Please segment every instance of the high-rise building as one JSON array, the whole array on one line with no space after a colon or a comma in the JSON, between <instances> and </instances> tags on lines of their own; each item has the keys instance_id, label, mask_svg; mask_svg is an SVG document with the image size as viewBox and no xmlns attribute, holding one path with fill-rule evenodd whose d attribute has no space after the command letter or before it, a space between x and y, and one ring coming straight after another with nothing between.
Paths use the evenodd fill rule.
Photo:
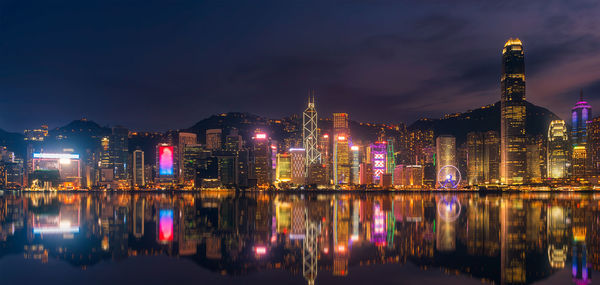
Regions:
<instances>
[{"instance_id":1,"label":"high-rise building","mask_svg":"<svg viewBox=\"0 0 600 285\"><path fill-rule=\"evenodd\" d=\"M183 161L183 154L186 146L189 145L196 145L197 143L197 136L195 133L179 132L178 135L178 160L181 162ZM180 180L180 183L184 183L183 174L185 171L186 164L185 163L180 163L178 171L178 176Z\"/></svg>"},{"instance_id":2,"label":"high-rise building","mask_svg":"<svg viewBox=\"0 0 600 285\"><path fill-rule=\"evenodd\" d=\"M349 149L349 144L347 136L341 135L334 137L333 163L333 182L335 185L342 184L348 184L350 181L350 172Z\"/></svg>"},{"instance_id":3,"label":"high-rise building","mask_svg":"<svg viewBox=\"0 0 600 285\"><path fill-rule=\"evenodd\" d=\"M306 152L305 159L305 169L304 173L308 175L308 170L311 165L321 163L321 155L318 149L318 130L317 126L318 120L317 113L315 107L314 96L313 94L312 98L309 97L308 105L303 114L303 128L302 132L303 138L303 146Z\"/></svg>"},{"instance_id":4,"label":"high-rise building","mask_svg":"<svg viewBox=\"0 0 600 285\"><path fill-rule=\"evenodd\" d=\"M387 150L386 165L386 173L391 174L392 176L392 181L393 181L395 165L394 139L389 139L388 138L386 148L387 146L386 152Z\"/></svg>"},{"instance_id":5,"label":"high-rise building","mask_svg":"<svg viewBox=\"0 0 600 285\"><path fill-rule=\"evenodd\" d=\"M442 172L440 172L444 166L452 165L450 166L456 166L457 161L456 156L456 137L449 135L441 135L436 138L436 173L438 177L455 177L457 174L452 171L452 168L447 168ZM438 178L438 182L440 179Z\"/></svg>"},{"instance_id":6,"label":"high-rise building","mask_svg":"<svg viewBox=\"0 0 600 285\"><path fill-rule=\"evenodd\" d=\"M112 128L112 133L109 140L109 166L113 169L114 173L114 179L120 180L127 179L128 169L128 160L129 156L128 147L128 141L129 129L122 127L118 126Z\"/></svg>"},{"instance_id":7,"label":"high-rise building","mask_svg":"<svg viewBox=\"0 0 600 285\"><path fill-rule=\"evenodd\" d=\"M587 157L586 146L584 145L578 145L573 147L572 160L572 177L578 179L584 178L586 175L586 167Z\"/></svg>"},{"instance_id":8,"label":"high-rise building","mask_svg":"<svg viewBox=\"0 0 600 285\"><path fill-rule=\"evenodd\" d=\"M580 95L580 99L572 109L572 123L571 140L573 146L578 146L585 145L587 141L587 123L590 118L592 118L592 111L591 107L587 102L583 100L583 93L581 90Z\"/></svg>"},{"instance_id":9,"label":"high-rise building","mask_svg":"<svg viewBox=\"0 0 600 285\"><path fill-rule=\"evenodd\" d=\"M387 173L386 169L387 147L387 142L376 142L371 144L370 148L371 158L371 162L373 169L372 174L373 172L373 183L378 184L380 183L381 178L384 173Z\"/></svg>"},{"instance_id":10,"label":"high-rise building","mask_svg":"<svg viewBox=\"0 0 600 285\"><path fill-rule=\"evenodd\" d=\"M467 181L469 185L494 184L499 183L500 155L500 142L498 134L496 131L488 131L486 132L471 132L467 134Z\"/></svg>"},{"instance_id":11,"label":"high-rise building","mask_svg":"<svg viewBox=\"0 0 600 285\"><path fill-rule=\"evenodd\" d=\"M145 185L144 160L144 153L143 151L138 149L133 152L133 185L138 187L143 186Z\"/></svg>"},{"instance_id":12,"label":"high-rise building","mask_svg":"<svg viewBox=\"0 0 600 285\"><path fill-rule=\"evenodd\" d=\"M600 174L600 117L596 117L587 122L587 139L588 157L589 173L595 176Z\"/></svg>"},{"instance_id":13,"label":"high-rise building","mask_svg":"<svg viewBox=\"0 0 600 285\"><path fill-rule=\"evenodd\" d=\"M505 184L523 184L526 174L526 112L525 71L523 46L520 40L511 38L505 43L502 53L501 98L501 182Z\"/></svg>"},{"instance_id":14,"label":"high-rise building","mask_svg":"<svg viewBox=\"0 0 600 285\"><path fill-rule=\"evenodd\" d=\"M291 179L293 184L298 185L304 185L306 181L306 173L307 169L306 166L306 161L307 161L305 156L307 155L306 150L302 148L290 148L289 150L291 157ZM309 164L312 165L314 164Z\"/></svg>"},{"instance_id":15,"label":"high-rise building","mask_svg":"<svg viewBox=\"0 0 600 285\"><path fill-rule=\"evenodd\" d=\"M567 130L566 123L562 120L555 120L550 123L548 134L547 161L547 177L555 179L562 178L566 178L568 173L569 147L568 131Z\"/></svg>"},{"instance_id":16,"label":"high-rise building","mask_svg":"<svg viewBox=\"0 0 600 285\"><path fill-rule=\"evenodd\" d=\"M354 145L350 148L351 150L352 161L351 168L351 184L356 185L360 184L360 178L359 174L360 166L360 155L359 150L360 150L359 146Z\"/></svg>"},{"instance_id":17,"label":"high-rise building","mask_svg":"<svg viewBox=\"0 0 600 285\"><path fill-rule=\"evenodd\" d=\"M182 152L183 156L181 163L184 170L182 174L184 183L187 184L196 184L196 175L198 170L202 164L204 160L211 156L211 152L205 149L202 145L198 144L186 144Z\"/></svg>"},{"instance_id":18,"label":"high-rise building","mask_svg":"<svg viewBox=\"0 0 600 285\"><path fill-rule=\"evenodd\" d=\"M347 113L333 113L333 125L334 137L341 136L339 135L348 137L350 135L349 124L349 117Z\"/></svg>"},{"instance_id":19,"label":"high-rise building","mask_svg":"<svg viewBox=\"0 0 600 285\"><path fill-rule=\"evenodd\" d=\"M206 131L206 148L210 150L220 150L221 148L221 142L222 130L220 129L209 129L207 130Z\"/></svg>"},{"instance_id":20,"label":"high-rise building","mask_svg":"<svg viewBox=\"0 0 600 285\"><path fill-rule=\"evenodd\" d=\"M542 179L541 168L540 154L541 150L540 149L540 145L536 144L527 144L526 148L527 150L526 156L527 158L526 164L527 166L527 173L528 181L532 183L540 183Z\"/></svg>"},{"instance_id":21,"label":"high-rise building","mask_svg":"<svg viewBox=\"0 0 600 285\"><path fill-rule=\"evenodd\" d=\"M257 131L253 139L253 148L251 162L252 165L251 170L251 178L256 179L257 185L261 186L270 185L272 181L271 177L272 171L272 153L270 139L265 132Z\"/></svg>"},{"instance_id":22,"label":"high-rise building","mask_svg":"<svg viewBox=\"0 0 600 285\"><path fill-rule=\"evenodd\" d=\"M290 182L292 179L292 159L290 154L288 153L281 153L277 155L276 180L279 183L286 182Z\"/></svg>"}]
</instances>

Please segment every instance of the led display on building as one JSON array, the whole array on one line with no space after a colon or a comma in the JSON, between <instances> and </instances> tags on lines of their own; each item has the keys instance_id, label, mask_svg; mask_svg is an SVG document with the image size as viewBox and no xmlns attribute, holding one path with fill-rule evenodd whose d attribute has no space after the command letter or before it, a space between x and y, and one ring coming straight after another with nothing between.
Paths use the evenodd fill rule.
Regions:
<instances>
[{"instance_id":1,"label":"led display on building","mask_svg":"<svg viewBox=\"0 0 600 285\"><path fill-rule=\"evenodd\" d=\"M378 182L381 178L382 174L386 173L386 160L387 150L385 142L377 142L371 145L372 164L373 170L373 178L374 182Z\"/></svg>"},{"instance_id":2,"label":"led display on building","mask_svg":"<svg viewBox=\"0 0 600 285\"><path fill-rule=\"evenodd\" d=\"M173 175L173 164L174 166L173 160L174 156L173 151L173 147L171 146L160 146L159 149L159 175L164 176L168 176Z\"/></svg>"}]
</instances>

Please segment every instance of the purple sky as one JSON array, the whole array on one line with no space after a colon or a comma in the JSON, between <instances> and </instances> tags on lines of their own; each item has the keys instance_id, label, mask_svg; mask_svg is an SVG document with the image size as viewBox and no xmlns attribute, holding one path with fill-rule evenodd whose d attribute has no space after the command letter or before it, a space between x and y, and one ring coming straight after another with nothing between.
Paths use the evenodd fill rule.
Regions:
<instances>
[{"instance_id":1,"label":"purple sky","mask_svg":"<svg viewBox=\"0 0 600 285\"><path fill-rule=\"evenodd\" d=\"M269 117L280 117L302 112L309 89L315 89L320 116L327 116L336 111L348 112L353 120L375 122L412 122L421 117L436 117L479 107L499 100L501 50L508 37L521 37L526 53L527 99L533 103L546 107L566 120L581 88L593 107L600 105L600 4L597 0L468 1L336 0L240 1L121 1L101 0L79 1L9 0L0 3L0 129L19 131L47 123L52 129L84 116L103 125L121 124L135 130L162 130L188 127L211 114L233 111L245 111Z\"/></svg>"}]
</instances>

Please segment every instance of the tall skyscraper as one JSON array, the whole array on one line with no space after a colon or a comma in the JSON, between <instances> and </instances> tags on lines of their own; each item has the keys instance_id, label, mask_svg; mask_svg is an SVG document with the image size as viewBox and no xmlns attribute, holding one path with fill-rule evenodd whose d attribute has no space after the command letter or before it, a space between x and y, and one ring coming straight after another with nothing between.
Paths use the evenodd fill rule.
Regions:
<instances>
[{"instance_id":1,"label":"tall skyscraper","mask_svg":"<svg viewBox=\"0 0 600 285\"><path fill-rule=\"evenodd\" d=\"M113 167L114 174L114 178L118 180L123 179L127 179L128 169L129 168L128 163L129 154L128 151L128 140L129 130L124 127L117 126L112 128L112 133L109 140L109 164L112 169Z\"/></svg>"},{"instance_id":2,"label":"tall skyscraper","mask_svg":"<svg viewBox=\"0 0 600 285\"><path fill-rule=\"evenodd\" d=\"M280 183L285 182L290 182L292 178L292 172L291 167L292 163L291 161L291 157L289 153L280 153L282 154L277 154L276 181Z\"/></svg>"},{"instance_id":3,"label":"tall skyscraper","mask_svg":"<svg viewBox=\"0 0 600 285\"><path fill-rule=\"evenodd\" d=\"M342 184L348 184L350 181L349 149L349 145L348 138L345 136L340 134L334 138L333 163L333 182L335 185Z\"/></svg>"},{"instance_id":4,"label":"tall skyscraper","mask_svg":"<svg viewBox=\"0 0 600 285\"><path fill-rule=\"evenodd\" d=\"M145 185L144 160L144 153L143 151L138 149L133 152L133 185L136 186L143 186Z\"/></svg>"},{"instance_id":5,"label":"tall skyscraper","mask_svg":"<svg viewBox=\"0 0 600 285\"><path fill-rule=\"evenodd\" d=\"M456 167L457 162L456 155L456 137L449 135L441 135L436 138L436 174L441 177L447 177L449 175L456 178L456 174L450 168L446 168L443 173L440 172L444 166L450 165ZM440 181L439 177L437 181Z\"/></svg>"},{"instance_id":6,"label":"tall skyscraper","mask_svg":"<svg viewBox=\"0 0 600 285\"><path fill-rule=\"evenodd\" d=\"M303 128L302 132L303 138L303 146L306 151L305 162L305 174L308 174L308 170L311 165L321 163L321 155L318 149L318 139L317 124L318 120L317 113L315 108L314 95L311 97L313 98L309 97L308 105L306 109L303 114Z\"/></svg>"},{"instance_id":7,"label":"tall skyscraper","mask_svg":"<svg viewBox=\"0 0 600 285\"><path fill-rule=\"evenodd\" d=\"M555 179L560 178L566 178L568 171L567 172L568 161L569 145L568 134L566 124L563 120L555 120L550 123L548 134L547 161L547 177Z\"/></svg>"},{"instance_id":8,"label":"tall skyscraper","mask_svg":"<svg viewBox=\"0 0 600 285\"><path fill-rule=\"evenodd\" d=\"M505 44L502 53L501 98L501 182L505 184L523 184L526 174L526 131L525 127L526 119L525 73L523 45L520 40L511 38Z\"/></svg>"},{"instance_id":9,"label":"tall skyscraper","mask_svg":"<svg viewBox=\"0 0 600 285\"><path fill-rule=\"evenodd\" d=\"M256 179L258 185L267 186L272 183L272 153L270 139L267 134L259 131L258 130L253 138L253 148L251 161L252 165L251 172L252 173L251 177Z\"/></svg>"},{"instance_id":10,"label":"tall skyscraper","mask_svg":"<svg viewBox=\"0 0 600 285\"><path fill-rule=\"evenodd\" d=\"M183 159L185 147L188 145L196 145L197 143L197 136L195 133L179 132L178 135L178 155L179 167L178 171L179 175L180 183L184 183L184 177L183 173L187 170L185 170L186 164L182 162L185 160Z\"/></svg>"},{"instance_id":11,"label":"tall skyscraper","mask_svg":"<svg viewBox=\"0 0 600 285\"><path fill-rule=\"evenodd\" d=\"M206 131L206 148L210 150L217 150L221 149L221 142L222 130L220 129L209 129L207 130Z\"/></svg>"},{"instance_id":12,"label":"tall skyscraper","mask_svg":"<svg viewBox=\"0 0 600 285\"><path fill-rule=\"evenodd\" d=\"M378 184L380 183L383 174L387 173L386 169L387 147L387 142L376 142L370 145L371 162L373 169L372 171L373 175L373 183Z\"/></svg>"},{"instance_id":13,"label":"tall skyscraper","mask_svg":"<svg viewBox=\"0 0 600 285\"><path fill-rule=\"evenodd\" d=\"M289 151L291 155L291 175L292 183L296 185L304 185L306 181L306 173L307 169L305 163L307 161L306 157L307 153L305 149L301 148L290 148ZM312 165L314 164L309 164Z\"/></svg>"},{"instance_id":14,"label":"tall skyscraper","mask_svg":"<svg viewBox=\"0 0 600 285\"><path fill-rule=\"evenodd\" d=\"M351 153L352 159L351 158L352 163L351 170L351 183L355 185L361 184L360 183L360 178L359 174L360 160L359 146L355 145L350 148L351 149Z\"/></svg>"},{"instance_id":15,"label":"tall skyscraper","mask_svg":"<svg viewBox=\"0 0 600 285\"><path fill-rule=\"evenodd\" d=\"M588 152L589 170L589 174L596 175L600 174L600 117L596 117L587 122L587 142Z\"/></svg>"},{"instance_id":16,"label":"tall skyscraper","mask_svg":"<svg viewBox=\"0 0 600 285\"><path fill-rule=\"evenodd\" d=\"M583 93L581 90L580 95L580 99L572 109L572 124L571 139L573 146L585 146L587 139L587 123L590 118L592 118L592 111L591 107L587 102L583 100Z\"/></svg>"},{"instance_id":17,"label":"tall skyscraper","mask_svg":"<svg viewBox=\"0 0 600 285\"><path fill-rule=\"evenodd\" d=\"M334 113L333 116L333 125L334 137L340 136L341 135L347 137L350 135L349 126L349 117L347 113Z\"/></svg>"}]
</instances>

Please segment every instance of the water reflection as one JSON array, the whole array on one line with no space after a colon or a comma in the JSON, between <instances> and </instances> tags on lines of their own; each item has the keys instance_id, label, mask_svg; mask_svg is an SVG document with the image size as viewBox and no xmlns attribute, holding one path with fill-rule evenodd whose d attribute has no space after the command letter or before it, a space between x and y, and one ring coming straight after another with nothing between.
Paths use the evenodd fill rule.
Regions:
<instances>
[{"instance_id":1,"label":"water reflection","mask_svg":"<svg viewBox=\"0 0 600 285\"><path fill-rule=\"evenodd\" d=\"M589 195L561 194L553 195L527 194L498 196L422 194L375 195L371 194L305 195L213 192L192 194L32 194L0 196L0 259L8 254L21 253L32 262L47 263L49 258L62 260L84 269L105 260L121 260L132 256L163 255L189 258L200 266L223 274L242 275L257 271L284 269L295 275L302 275L308 284L318 283L320 273L351 279L351 269L366 265L415 263L423 270L439 267L449 274L460 274L501 284L522 284L543 280L571 265L572 282L576 284L591 284L591 272L599 267L600 241L597 234L600 223L598 197Z\"/></svg>"}]
</instances>

